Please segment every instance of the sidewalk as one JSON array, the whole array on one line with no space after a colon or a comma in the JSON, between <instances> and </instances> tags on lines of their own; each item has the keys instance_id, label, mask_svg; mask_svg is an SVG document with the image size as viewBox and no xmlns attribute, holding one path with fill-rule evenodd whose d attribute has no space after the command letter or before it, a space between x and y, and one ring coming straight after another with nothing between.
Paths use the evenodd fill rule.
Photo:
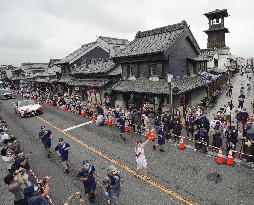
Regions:
<instances>
[{"instance_id":1,"label":"sidewalk","mask_svg":"<svg viewBox=\"0 0 254 205\"><path fill-rule=\"evenodd\" d=\"M217 102L213 108L207 110L207 117L208 117L210 121L213 117L212 115L218 111L219 111L220 108L225 106L229 102L232 100L233 106L233 107L237 107L238 105L238 98L240 94L240 91L241 83L244 82L244 88L245 98L244 107L245 107L247 112L250 113L252 113L251 101L252 101L254 96L254 91L253 93L254 87L252 83L252 88L249 96L247 96L247 88L246 84L247 80L247 76L245 73L243 77L239 74L237 74L231 79L231 83L233 87L232 93L232 97L231 98L226 96L226 91L224 90L222 94L220 96Z\"/></svg>"}]
</instances>

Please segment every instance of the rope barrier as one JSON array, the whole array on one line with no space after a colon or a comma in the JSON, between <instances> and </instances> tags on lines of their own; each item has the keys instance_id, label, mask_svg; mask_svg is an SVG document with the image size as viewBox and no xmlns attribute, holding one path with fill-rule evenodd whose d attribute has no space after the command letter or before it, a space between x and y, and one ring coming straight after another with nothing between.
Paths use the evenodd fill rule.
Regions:
<instances>
[{"instance_id":1,"label":"rope barrier","mask_svg":"<svg viewBox=\"0 0 254 205\"><path fill-rule=\"evenodd\" d=\"M36 184L38 184L42 182L35 174L31 168L29 171L34 178L35 178L36 182ZM51 205L55 205L53 201L52 200L48 194L46 197Z\"/></svg>"}]
</instances>

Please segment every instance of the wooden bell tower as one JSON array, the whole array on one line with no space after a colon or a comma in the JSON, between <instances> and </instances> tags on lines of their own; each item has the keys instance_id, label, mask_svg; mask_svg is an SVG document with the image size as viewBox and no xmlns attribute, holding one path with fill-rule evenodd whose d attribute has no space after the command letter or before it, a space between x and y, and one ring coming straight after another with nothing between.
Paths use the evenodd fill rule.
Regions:
<instances>
[{"instance_id":1,"label":"wooden bell tower","mask_svg":"<svg viewBox=\"0 0 254 205\"><path fill-rule=\"evenodd\" d=\"M207 13L203 14L208 18L209 22L209 29L205 31L204 32L208 35L207 48L221 48L226 47L225 40L225 33L229 33L228 28L225 28L224 25L224 18L229 16L226 8L222 10L216 9L217 10Z\"/></svg>"}]
</instances>

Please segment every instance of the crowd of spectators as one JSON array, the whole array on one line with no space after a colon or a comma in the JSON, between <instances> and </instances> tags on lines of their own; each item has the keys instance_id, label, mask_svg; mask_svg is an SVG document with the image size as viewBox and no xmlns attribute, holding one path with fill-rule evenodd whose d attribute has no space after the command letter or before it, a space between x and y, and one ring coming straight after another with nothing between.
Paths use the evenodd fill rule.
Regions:
<instances>
[{"instance_id":1,"label":"crowd of spectators","mask_svg":"<svg viewBox=\"0 0 254 205\"><path fill-rule=\"evenodd\" d=\"M252 124L252 113L248 113L242 104L234 106L229 99L229 103L222 106L220 110L214 111L213 119L208 119L202 107L184 106L184 112L181 112L177 109L172 110L172 112L167 111L163 112L159 109L151 114L151 113L146 103L144 103L140 109L124 109L118 106L112 107L108 97L105 98L103 102L93 103L87 100L82 100L81 96L77 94L69 95L67 93L63 94L57 94L49 91L47 92L42 92L39 90L26 89L25 95L38 101L62 108L66 110L95 120L97 125L101 126L110 124L120 127L120 135L122 139L127 140L123 136L123 132L128 132L133 131L134 133L146 135L147 131L155 133L159 141L163 144L168 140L179 141L179 136L184 135L195 142L195 150L199 150L205 153L207 152L209 147L213 149L224 147L226 151L235 150L239 142L240 152L245 152L246 155L242 155L247 159L248 163L253 161L253 157L248 157L248 155L252 155L254 151L254 144ZM232 93L232 85L230 84L228 93ZM243 96L243 87L240 92Z\"/></svg>"}]
</instances>

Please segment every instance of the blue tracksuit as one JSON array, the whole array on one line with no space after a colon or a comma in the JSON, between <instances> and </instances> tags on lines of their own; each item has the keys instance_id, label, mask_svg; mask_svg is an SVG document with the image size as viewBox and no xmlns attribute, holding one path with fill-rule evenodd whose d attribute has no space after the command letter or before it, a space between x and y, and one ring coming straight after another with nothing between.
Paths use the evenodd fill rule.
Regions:
<instances>
[{"instance_id":1,"label":"blue tracksuit","mask_svg":"<svg viewBox=\"0 0 254 205\"><path fill-rule=\"evenodd\" d=\"M125 119L126 118L122 117L118 119L119 127L121 135L122 134L124 133L125 127Z\"/></svg>"},{"instance_id":2,"label":"blue tracksuit","mask_svg":"<svg viewBox=\"0 0 254 205\"><path fill-rule=\"evenodd\" d=\"M160 145L166 144L165 143L164 132L164 128L160 127L157 129L158 143Z\"/></svg>"},{"instance_id":3,"label":"blue tracksuit","mask_svg":"<svg viewBox=\"0 0 254 205\"><path fill-rule=\"evenodd\" d=\"M58 151L59 152L61 156L61 160L63 161L67 161L68 160L68 156L69 150L68 152L70 145L66 142L64 142L63 146L62 144L58 144L55 149L55 151Z\"/></svg>"},{"instance_id":4,"label":"blue tracksuit","mask_svg":"<svg viewBox=\"0 0 254 205\"><path fill-rule=\"evenodd\" d=\"M96 182L94 177L93 174L95 170L94 166L90 164L89 165L88 169L83 168L83 167L79 169L78 178L83 177L83 178L87 178L87 180L85 181L83 181L84 189L85 187L85 193L87 194L92 192L90 191L95 191L96 187Z\"/></svg>"},{"instance_id":5,"label":"blue tracksuit","mask_svg":"<svg viewBox=\"0 0 254 205\"><path fill-rule=\"evenodd\" d=\"M47 131L41 131L39 134L39 136L43 144L46 149L51 147L51 139L50 139L52 132L49 130L45 130Z\"/></svg>"}]
</instances>

